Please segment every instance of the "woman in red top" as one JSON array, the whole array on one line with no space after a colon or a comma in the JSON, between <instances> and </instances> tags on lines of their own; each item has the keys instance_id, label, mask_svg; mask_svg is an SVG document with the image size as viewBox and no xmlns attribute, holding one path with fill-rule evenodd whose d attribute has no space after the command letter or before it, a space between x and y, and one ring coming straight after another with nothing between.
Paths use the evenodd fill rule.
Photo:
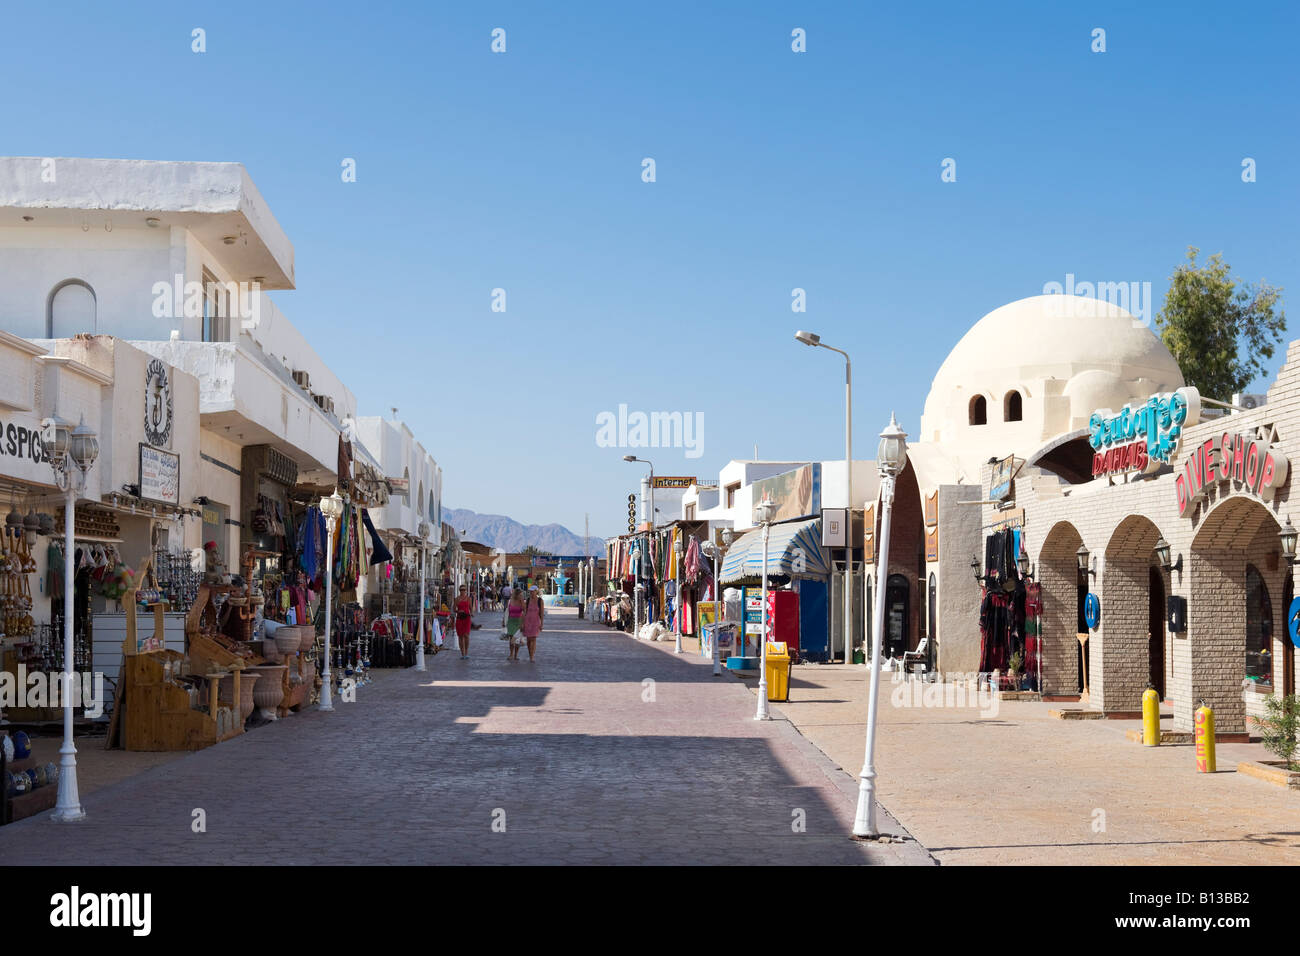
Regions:
<instances>
[{"instance_id":1,"label":"woman in red top","mask_svg":"<svg viewBox=\"0 0 1300 956\"><path fill-rule=\"evenodd\" d=\"M455 625L462 659L468 659L469 640L472 624L470 599L467 588L462 586L459 591L459 595L455 606L456 614Z\"/></svg>"}]
</instances>

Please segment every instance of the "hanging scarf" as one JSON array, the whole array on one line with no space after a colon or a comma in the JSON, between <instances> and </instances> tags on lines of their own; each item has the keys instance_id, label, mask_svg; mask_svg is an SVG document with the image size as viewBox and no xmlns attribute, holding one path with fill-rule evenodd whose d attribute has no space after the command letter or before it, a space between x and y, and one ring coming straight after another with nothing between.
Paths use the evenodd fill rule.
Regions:
<instances>
[{"instance_id":1,"label":"hanging scarf","mask_svg":"<svg viewBox=\"0 0 1300 956\"><path fill-rule=\"evenodd\" d=\"M380 538L366 509L362 509L361 514L363 523L372 541L371 557L368 563L369 566L393 561L393 555Z\"/></svg>"}]
</instances>

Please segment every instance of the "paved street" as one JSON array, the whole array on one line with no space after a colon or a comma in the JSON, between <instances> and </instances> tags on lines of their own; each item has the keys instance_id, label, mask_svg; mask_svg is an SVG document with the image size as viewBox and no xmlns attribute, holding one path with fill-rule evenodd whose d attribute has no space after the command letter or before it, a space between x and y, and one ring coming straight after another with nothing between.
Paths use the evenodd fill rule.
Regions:
<instances>
[{"instance_id":1,"label":"paved street","mask_svg":"<svg viewBox=\"0 0 1300 956\"><path fill-rule=\"evenodd\" d=\"M697 655L673 656L671 644L646 644L559 610L550 614L536 663L508 663L490 613L474 636L469 662L450 650L430 659L429 672L384 671L333 714L306 712L196 754L184 756L84 795L88 820L73 826L55 825L44 815L0 829L0 863L277 864L363 863L846 864L933 863L914 841L864 845L849 839L857 784L783 721L754 722L754 693L729 675L717 678ZM206 811L207 833L191 832L194 809ZM887 815L881 828L901 832Z\"/></svg>"},{"instance_id":2,"label":"paved street","mask_svg":"<svg viewBox=\"0 0 1300 956\"><path fill-rule=\"evenodd\" d=\"M981 716L979 709L899 706L890 674L883 674L877 758L881 799L942 864L1169 865L1228 864L1300 865L1300 794L1235 772L1239 760L1271 759L1260 744L1218 744L1218 774L1197 774L1192 745L1145 748L1126 739L1125 732L1140 727L1140 721L1101 720L1063 721L1050 717L1048 710L1079 705L1000 701L996 714ZM812 665L794 668L790 702L778 706L808 738L842 766L856 770L861 767L868 673L862 666Z\"/></svg>"}]
</instances>

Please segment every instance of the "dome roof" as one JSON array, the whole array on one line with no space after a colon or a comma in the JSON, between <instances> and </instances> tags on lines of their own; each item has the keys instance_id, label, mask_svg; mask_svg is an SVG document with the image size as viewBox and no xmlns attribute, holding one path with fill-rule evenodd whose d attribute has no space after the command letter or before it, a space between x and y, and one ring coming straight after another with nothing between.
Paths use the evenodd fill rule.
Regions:
<instances>
[{"instance_id":1,"label":"dome roof","mask_svg":"<svg viewBox=\"0 0 1300 956\"><path fill-rule=\"evenodd\" d=\"M1143 322L1124 309L1101 300L1071 295L1038 295L1009 303L985 315L957 343L935 376L925 409L927 418L941 419L958 391L969 397L1014 383L1056 378L1066 383L1081 373L1089 373L1088 401L1102 399L1111 386L1143 380L1169 389L1183 384L1182 372L1164 344Z\"/></svg>"}]
</instances>

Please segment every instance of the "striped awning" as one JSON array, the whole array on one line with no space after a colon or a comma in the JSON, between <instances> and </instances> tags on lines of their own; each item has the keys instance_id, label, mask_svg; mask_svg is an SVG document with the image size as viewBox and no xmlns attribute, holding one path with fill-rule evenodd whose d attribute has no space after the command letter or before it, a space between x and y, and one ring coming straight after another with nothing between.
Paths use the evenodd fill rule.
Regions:
<instances>
[{"instance_id":1,"label":"striped awning","mask_svg":"<svg viewBox=\"0 0 1300 956\"><path fill-rule=\"evenodd\" d=\"M821 518L814 518L772 525L769 531L767 570L769 576L815 576L830 574L830 560L821 543ZM724 585L743 580L761 577L763 570L762 528L757 528L747 533L735 541L727 552L719 575L720 583Z\"/></svg>"}]
</instances>

